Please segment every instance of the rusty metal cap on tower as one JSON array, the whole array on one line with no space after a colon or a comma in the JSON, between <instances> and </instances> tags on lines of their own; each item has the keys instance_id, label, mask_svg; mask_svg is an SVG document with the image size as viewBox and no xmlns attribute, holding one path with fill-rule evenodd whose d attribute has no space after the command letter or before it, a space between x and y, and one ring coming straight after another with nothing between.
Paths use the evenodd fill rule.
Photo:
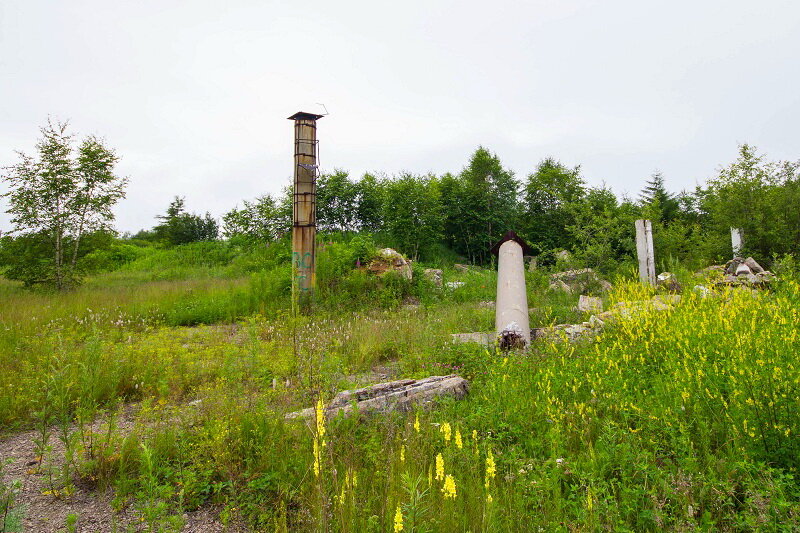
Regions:
<instances>
[{"instance_id":1,"label":"rusty metal cap on tower","mask_svg":"<svg viewBox=\"0 0 800 533\"><path fill-rule=\"evenodd\" d=\"M287 118L290 120L318 120L326 115L322 115L316 114L300 111Z\"/></svg>"},{"instance_id":2,"label":"rusty metal cap on tower","mask_svg":"<svg viewBox=\"0 0 800 533\"><path fill-rule=\"evenodd\" d=\"M521 247L523 251L523 255L533 255L533 251L531 247L520 237L513 231L508 231L490 250L491 253L498 256L501 245L507 241L512 240L518 243Z\"/></svg>"}]
</instances>

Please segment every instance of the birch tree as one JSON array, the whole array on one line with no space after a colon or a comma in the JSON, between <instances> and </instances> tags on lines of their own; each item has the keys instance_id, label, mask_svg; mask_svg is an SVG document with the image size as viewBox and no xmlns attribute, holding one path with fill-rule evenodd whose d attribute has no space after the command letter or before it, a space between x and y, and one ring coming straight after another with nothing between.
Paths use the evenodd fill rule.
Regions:
<instances>
[{"instance_id":1,"label":"birch tree","mask_svg":"<svg viewBox=\"0 0 800 533\"><path fill-rule=\"evenodd\" d=\"M51 284L60 291L80 281L77 266L82 239L88 232L109 229L114 217L111 209L125 195L124 190L128 180L115 174L114 168L119 159L114 150L106 147L101 139L91 136L84 138L76 148L74 135L67 132L68 122L49 121L40 131L42 136L35 146L36 156L31 156L19 151L18 163L4 169L3 179L10 190L2 195L7 199L13 227L11 235L45 240L49 257L35 257L36 265L15 269L17 277L27 285L38 284ZM34 271L41 272L44 263L49 276L33 275ZM34 258L28 257L26 261L33 262Z\"/></svg>"}]
</instances>

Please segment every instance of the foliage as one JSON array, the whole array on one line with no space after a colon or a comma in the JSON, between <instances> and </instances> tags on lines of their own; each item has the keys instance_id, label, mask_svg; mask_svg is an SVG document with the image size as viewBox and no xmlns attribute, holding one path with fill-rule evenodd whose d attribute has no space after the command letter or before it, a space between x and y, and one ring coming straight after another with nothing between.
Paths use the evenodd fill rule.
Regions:
<instances>
[{"instance_id":1,"label":"foliage","mask_svg":"<svg viewBox=\"0 0 800 533\"><path fill-rule=\"evenodd\" d=\"M540 162L535 172L529 175L524 186L523 207L524 234L531 245L536 247L540 252L561 248L574 249L573 237L566 229L575 224L576 209L583 199L586 192L586 184L580 176L580 166L570 169L552 158L548 158Z\"/></svg>"},{"instance_id":2,"label":"foliage","mask_svg":"<svg viewBox=\"0 0 800 533\"><path fill-rule=\"evenodd\" d=\"M698 191L700 207L709 236L717 237L709 247L709 252L715 255L728 256L730 248L730 227L736 227L742 229L745 252L760 257L768 257L773 254L797 253L800 240L800 220L796 206L800 198L800 172L800 162L766 162L763 155L758 155L754 147L746 144L740 146L738 159L730 165L721 169L718 176L709 180L707 187Z\"/></svg>"},{"instance_id":3,"label":"foliage","mask_svg":"<svg viewBox=\"0 0 800 533\"><path fill-rule=\"evenodd\" d=\"M3 178L9 185L9 192L2 195L8 199L14 232L26 238L23 242L31 244L25 254L6 257L11 266L6 273L7 278L21 280L27 285L51 285L60 290L74 286L80 279L78 264L83 237L90 232L109 229L113 216L111 209L123 196L127 180L114 174L114 167L119 159L113 150L106 147L101 139L93 136L86 137L75 150L74 135L67 133L67 122L52 122L48 120L48 124L40 130L43 137L36 144L37 158L19 152L20 162L6 169Z\"/></svg>"},{"instance_id":4,"label":"foliage","mask_svg":"<svg viewBox=\"0 0 800 533\"><path fill-rule=\"evenodd\" d=\"M158 217L162 222L153 228L153 233L156 239L163 241L171 245L177 245L201 241L217 240L219 230L217 221L208 213L203 216L185 212L185 198L176 196L170 204L165 214Z\"/></svg>"},{"instance_id":5,"label":"foliage","mask_svg":"<svg viewBox=\"0 0 800 533\"><path fill-rule=\"evenodd\" d=\"M269 243L279 238L283 231L280 221L279 205L271 195L265 195L257 198L252 202L244 201L241 209L235 208L224 215L222 219L223 223L222 233L226 238L231 239L243 238L248 241L260 243Z\"/></svg>"},{"instance_id":6,"label":"foliage","mask_svg":"<svg viewBox=\"0 0 800 533\"><path fill-rule=\"evenodd\" d=\"M0 313L0 366L14 388L0 392L0 416L5 425L63 419L52 436L68 446L77 466L53 471L53 490L62 495L81 476L94 476L102 486L113 486L118 501L153 531L180 528L184 513L211 503L223 520L243 521L254 529L392 531L400 522L405 530L547 530L565 523L576 529L647 530L701 528L723 530L796 528L800 498L796 483L798 370L792 358L800 342L795 326L800 287L789 279L772 293L720 292L704 300L688 294L672 311L622 315L592 344L537 344L531 354L503 356L480 346L451 345L447 332L491 329L494 311L475 305L493 293L496 277L491 270L445 271L445 279L463 281L465 286L437 293L426 285L423 309L381 309L377 303L391 293L397 305L404 296L392 280L380 282L349 266L370 245L354 239L326 241L320 256L333 270L322 277L316 317L290 317L287 269L269 270L242 282L177 287L180 282L80 289L62 297L57 309L52 295L14 293ZM435 409L359 420L334 418L321 425L283 420L286 412L328 400L335 391L354 386L377 365L393 365L402 377L456 372L470 379L470 395L461 402L441 401ZM533 326L580 319L566 313L575 301L547 292L547 275L529 273L529 303L556 313L534 313ZM622 283L609 302L650 299L649 289ZM228 315L228 305L257 294L264 307ZM131 424L117 424L119 400L134 404ZM53 460L46 452L40 475L47 475ZM93 417L100 417L101 432L91 430ZM174 327L222 321L209 326Z\"/></svg>"},{"instance_id":7,"label":"foliage","mask_svg":"<svg viewBox=\"0 0 800 533\"><path fill-rule=\"evenodd\" d=\"M415 260L441 238L442 212L438 181L432 178L427 179L410 175L404 175L395 180L387 181L384 185L384 229L391 243L399 249L404 251Z\"/></svg>"}]
</instances>

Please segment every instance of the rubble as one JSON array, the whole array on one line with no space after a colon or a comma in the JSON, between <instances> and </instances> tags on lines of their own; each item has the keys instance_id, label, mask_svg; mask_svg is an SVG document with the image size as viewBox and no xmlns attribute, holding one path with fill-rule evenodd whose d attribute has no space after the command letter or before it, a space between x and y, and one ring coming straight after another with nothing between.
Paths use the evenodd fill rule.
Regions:
<instances>
[{"instance_id":1,"label":"rubble","mask_svg":"<svg viewBox=\"0 0 800 533\"><path fill-rule=\"evenodd\" d=\"M612 287L610 283L600 278L592 268L583 268L555 273L550 275L550 290L558 290L572 294L584 294L593 290L599 289L603 291L609 291Z\"/></svg>"},{"instance_id":2,"label":"rubble","mask_svg":"<svg viewBox=\"0 0 800 533\"><path fill-rule=\"evenodd\" d=\"M367 267L367 271L371 272L378 275L383 275L389 272L395 272L407 280L411 280L413 276L413 272L410 262L401 254L395 250L390 248L385 248L380 250L377 256L371 261Z\"/></svg>"},{"instance_id":3,"label":"rubble","mask_svg":"<svg viewBox=\"0 0 800 533\"><path fill-rule=\"evenodd\" d=\"M346 417L356 412L361 413L400 411L407 411L418 405L429 404L439 397L452 397L459 399L465 396L469 389L469 382L456 374L444 376L433 376L422 379L403 379L353 390L339 392L325 408L326 417L331 418L341 413ZM316 410L312 407L287 414L285 419L313 419Z\"/></svg>"},{"instance_id":4,"label":"rubble","mask_svg":"<svg viewBox=\"0 0 800 533\"><path fill-rule=\"evenodd\" d=\"M666 290L673 293L680 293L682 290L681 284L678 282L677 278L673 273L669 272L662 272L657 276L656 281L656 287Z\"/></svg>"},{"instance_id":5,"label":"rubble","mask_svg":"<svg viewBox=\"0 0 800 533\"><path fill-rule=\"evenodd\" d=\"M426 278L438 288L442 288L443 284L443 271L440 269L426 268L423 273Z\"/></svg>"}]
</instances>

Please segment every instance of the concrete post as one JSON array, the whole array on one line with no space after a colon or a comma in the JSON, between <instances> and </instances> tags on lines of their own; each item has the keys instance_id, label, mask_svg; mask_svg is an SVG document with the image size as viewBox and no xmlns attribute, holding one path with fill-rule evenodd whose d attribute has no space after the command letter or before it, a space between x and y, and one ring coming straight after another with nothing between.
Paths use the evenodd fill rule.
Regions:
<instances>
[{"instance_id":1,"label":"concrete post","mask_svg":"<svg viewBox=\"0 0 800 533\"><path fill-rule=\"evenodd\" d=\"M735 257L739 256L742 246L742 230L738 228L731 228L731 239L733 255Z\"/></svg>"},{"instance_id":2,"label":"concrete post","mask_svg":"<svg viewBox=\"0 0 800 533\"><path fill-rule=\"evenodd\" d=\"M636 233L636 243L639 266L639 273L641 282L654 286L656 282L651 220L640 219L635 221Z\"/></svg>"},{"instance_id":3,"label":"concrete post","mask_svg":"<svg viewBox=\"0 0 800 533\"><path fill-rule=\"evenodd\" d=\"M531 342L525 278L525 270L523 258L523 244L527 248L524 242L511 231L492 249L498 254L498 275L496 305L496 331L501 348L523 348L528 346Z\"/></svg>"}]
</instances>

